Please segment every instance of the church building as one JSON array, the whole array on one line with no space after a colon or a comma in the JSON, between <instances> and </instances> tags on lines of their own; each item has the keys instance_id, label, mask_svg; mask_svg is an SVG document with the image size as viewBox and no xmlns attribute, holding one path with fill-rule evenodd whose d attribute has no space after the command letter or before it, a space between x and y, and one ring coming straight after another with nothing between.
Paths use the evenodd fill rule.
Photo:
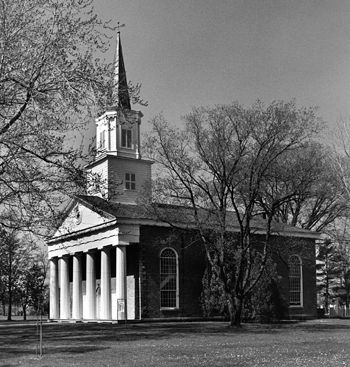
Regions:
<instances>
[{"instance_id":1,"label":"church building","mask_svg":"<svg viewBox=\"0 0 350 367\"><path fill-rule=\"evenodd\" d=\"M192 228L188 209L169 205L168 210L181 230L174 230L171 226L143 208L137 199L151 190L151 171L152 161L142 158L140 146L140 130L142 113L131 108L120 36L118 31L114 70L113 105L96 119L96 157L86 168L88 183L87 195L74 197L66 209L62 223L47 243L50 265L50 304L49 319L54 320L100 320L111 321L203 317L201 303L202 281L206 266L205 256L200 241L194 239L194 224ZM290 244L286 261L279 261L277 268L284 296L289 301L289 317L316 317L315 241L318 234L298 228L275 224L273 241L281 246ZM256 237L264 234L264 224L256 221Z\"/></svg>"}]
</instances>

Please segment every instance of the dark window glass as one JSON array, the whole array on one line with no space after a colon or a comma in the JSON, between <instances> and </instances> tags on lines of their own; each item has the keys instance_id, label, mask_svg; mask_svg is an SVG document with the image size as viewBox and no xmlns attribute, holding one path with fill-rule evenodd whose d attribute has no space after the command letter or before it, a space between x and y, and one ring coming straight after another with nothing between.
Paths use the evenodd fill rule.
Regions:
<instances>
[{"instance_id":1,"label":"dark window glass","mask_svg":"<svg viewBox=\"0 0 350 367\"><path fill-rule=\"evenodd\" d=\"M121 146L125 148L131 148L132 146L132 131L129 129L122 129L122 133Z\"/></svg>"},{"instance_id":2,"label":"dark window glass","mask_svg":"<svg viewBox=\"0 0 350 367\"><path fill-rule=\"evenodd\" d=\"M130 190L136 190L136 178L135 174L131 173L125 173L125 189Z\"/></svg>"},{"instance_id":3,"label":"dark window glass","mask_svg":"<svg viewBox=\"0 0 350 367\"><path fill-rule=\"evenodd\" d=\"M302 278L302 265L299 256L294 255L289 258L289 304L296 306L301 305L302 297L301 293L302 291L302 284L301 286Z\"/></svg>"},{"instance_id":4,"label":"dark window glass","mask_svg":"<svg viewBox=\"0 0 350 367\"><path fill-rule=\"evenodd\" d=\"M100 142L99 147L100 149L104 149L106 146L105 135L105 131L101 131L100 134Z\"/></svg>"},{"instance_id":5,"label":"dark window glass","mask_svg":"<svg viewBox=\"0 0 350 367\"><path fill-rule=\"evenodd\" d=\"M166 249L161 252L160 258L160 304L161 308L177 308L177 257L175 251L171 249Z\"/></svg>"}]
</instances>

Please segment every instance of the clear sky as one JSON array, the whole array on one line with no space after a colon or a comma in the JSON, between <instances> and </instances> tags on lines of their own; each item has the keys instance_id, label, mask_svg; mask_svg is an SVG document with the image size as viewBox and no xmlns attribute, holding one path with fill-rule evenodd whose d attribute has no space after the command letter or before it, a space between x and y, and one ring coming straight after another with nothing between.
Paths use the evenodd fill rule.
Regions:
<instances>
[{"instance_id":1,"label":"clear sky","mask_svg":"<svg viewBox=\"0 0 350 367\"><path fill-rule=\"evenodd\" d=\"M319 106L320 115L331 124L341 117L346 118L350 115L350 0L96 0L96 12L102 16L126 24L121 33L125 64L129 81L142 82L142 97L150 102L148 108L138 107L145 114L144 123L159 112L163 112L169 121L176 123L195 106L229 103L236 100L247 106L259 98L268 103L275 99L296 99L298 104L307 106L314 105Z\"/></svg>"}]
</instances>

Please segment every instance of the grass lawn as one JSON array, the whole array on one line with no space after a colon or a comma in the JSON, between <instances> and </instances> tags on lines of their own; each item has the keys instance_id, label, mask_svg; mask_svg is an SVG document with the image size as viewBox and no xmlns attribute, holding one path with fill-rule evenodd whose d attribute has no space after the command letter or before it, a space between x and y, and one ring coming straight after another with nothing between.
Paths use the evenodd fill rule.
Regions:
<instances>
[{"instance_id":1,"label":"grass lawn","mask_svg":"<svg viewBox=\"0 0 350 367\"><path fill-rule=\"evenodd\" d=\"M226 323L219 322L173 323L158 323L125 325L97 324L64 324L44 323L43 328L43 358L36 356L37 343L36 325L28 323L0 323L0 367L21 366L55 367L68 366L100 367L131 366L164 366L168 367L179 366L204 366L213 367L218 366L243 367L260 366L277 367L350 366L350 320L319 320L291 325L244 325L242 330L231 330Z\"/></svg>"}]
</instances>

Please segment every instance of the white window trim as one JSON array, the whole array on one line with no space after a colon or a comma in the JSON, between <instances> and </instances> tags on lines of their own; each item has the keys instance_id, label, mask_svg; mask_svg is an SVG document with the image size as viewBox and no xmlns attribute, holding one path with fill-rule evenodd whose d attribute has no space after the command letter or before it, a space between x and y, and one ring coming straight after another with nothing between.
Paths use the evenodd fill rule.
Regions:
<instances>
[{"instance_id":1,"label":"white window trim","mask_svg":"<svg viewBox=\"0 0 350 367\"><path fill-rule=\"evenodd\" d=\"M298 257L300 266L300 304L298 305L293 305L289 304L289 308L301 308L304 306L303 299L303 264L302 260L300 256L296 254L292 254L289 259L293 256L294 256ZM288 267L289 265L289 260L288 262ZM289 282L289 278L288 276L288 280ZM289 291L290 293L290 290ZM288 294L289 296L289 293Z\"/></svg>"},{"instance_id":2,"label":"white window trim","mask_svg":"<svg viewBox=\"0 0 350 367\"><path fill-rule=\"evenodd\" d=\"M170 310L168 311L174 310L178 310L179 308L179 260L177 251L174 248L170 247L166 247L161 250L159 254L159 277L160 275L160 270L161 256L164 251L168 249L174 252L175 253L176 261L176 306L174 307L161 307L160 305L160 310L163 311ZM159 288L159 300L161 304L161 295L160 297L161 292L161 288Z\"/></svg>"}]
</instances>

